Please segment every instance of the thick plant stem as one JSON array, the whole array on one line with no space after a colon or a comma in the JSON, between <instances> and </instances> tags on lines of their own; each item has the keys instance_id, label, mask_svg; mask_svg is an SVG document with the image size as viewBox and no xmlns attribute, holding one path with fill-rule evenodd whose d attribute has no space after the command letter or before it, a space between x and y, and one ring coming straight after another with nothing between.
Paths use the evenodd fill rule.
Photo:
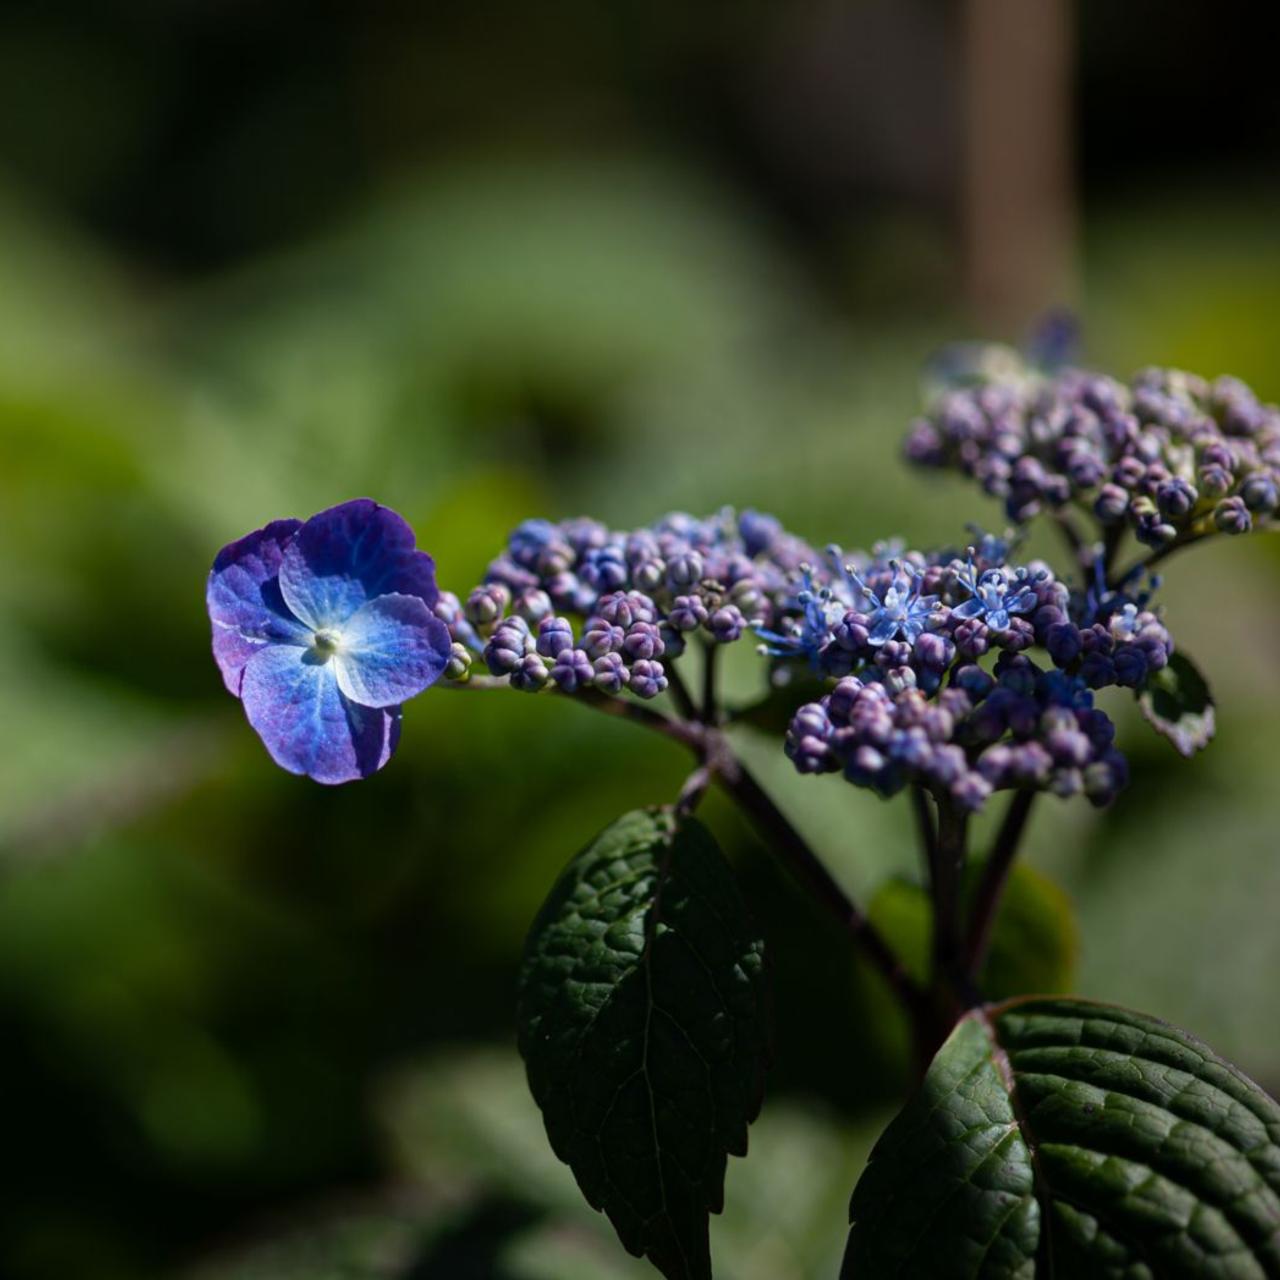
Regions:
<instances>
[{"instance_id":1,"label":"thick plant stem","mask_svg":"<svg viewBox=\"0 0 1280 1280\"><path fill-rule=\"evenodd\" d=\"M928 791L922 785L914 785L911 790L911 800L918 831L922 856L930 881L932 883L937 855L937 832Z\"/></svg>"},{"instance_id":2,"label":"thick plant stem","mask_svg":"<svg viewBox=\"0 0 1280 1280\"><path fill-rule=\"evenodd\" d=\"M985 962L1004 890L1011 872L1036 793L1030 788L1017 791L1010 800L990 854L985 864L970 913L964 946L963 964L965 973L974 980Z\"/></svg>"},{"instance_id":3,"label":"thick plant stem","mask_svg":"<svg viewBox=\"0 0 1280 1280\"><path fill-rule=\"evenodd\" d=\"M934 987L938 990L969 986L962 968L959 924L959 897L966 856L968 816L948 799L941 799L938 805L937 853L934 859L932 888L934 919L932 958ZM970 994L966 989L955 993L963 999Z\"/></svg>"}]
</instances>

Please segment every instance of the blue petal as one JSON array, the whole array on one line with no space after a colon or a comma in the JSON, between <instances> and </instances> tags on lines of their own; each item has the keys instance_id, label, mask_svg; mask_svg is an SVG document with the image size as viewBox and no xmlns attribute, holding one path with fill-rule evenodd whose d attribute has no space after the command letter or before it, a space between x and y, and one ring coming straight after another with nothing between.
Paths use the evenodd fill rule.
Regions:
<instances>
[{"instance_id":1,"label":"blue petal","mask_svg":"<svg viewBox=\"0 0 1280 1280\"><path fill-rule=\"evenodd\" d=\"M1015 595L1012 599L1006 598L1005 607L1011 613L1023 613L1028 611L1038 602L1037 592L1031 588L1026 588Z\"/></svg>"},{"instance_id":2,"label":"blue petal","mask_svg":"<svg viewBox=\"0 0 1280 1280\"><path fill-rule=\"evenodd\" d=\"M290 609L313 629L341 627L366 601L389 592L417 596L430 606L438 599L433 560L426 553L415 550L413 530L398 514L368 499L358 499L330 508L307 520L286 548L280 571L280 587Z\"/></svg>"},{"instance_id":3,"label":"blue petal","mask_svg":"<svg viewBox=\"0 0 1280 1280\"><path fill-rule=\"evenodd\" d=\"M868 643L874 646L880 646L893 639L897 632L899 623L897 618L885 611L878 611L872 618L872 626L869 632Z\"/></svg>"},{"instance_id":4,"label":"blue petal","mask_svg":"<svg viewBox=\"0 0 1280 1280\"><path fill-rule=\"evenodd\" d=\"M365 707L386 707L405 702L439 679L449 659L451 645L448 629L417 596L387 594L367 602L353 614L342 631L341 649L334 657L338 687L347 698Z\"/></svg>"},{"instance_id":5,"label":"blue petal","mask_svg":"<svg viewBox=\"0 0 1280 1280\"><path fill-rule=\"evenodd\" d=\"M904 621L901 626L902 631L906 640L913 645L925 629L925 621L919 618L911 617Z\"/></svg>"},{"instance_id":6,"label":"blue petal","mask_svg":"<svg viewBox=\"0 0 1280 1280\"><path fill-rule=\"evenodd\" d=\"M285 549L302 522L288 519L274 522L224 547L216 558L207 583L206 602L213 629L213 653L229 692L239 696L243 667L254 653L270 643L301 645L308 643L308 632L290 610L281 593L278 577Z\"/></svg>"},{"instance_id":7,"label":"blue petal","mask_svg":"<svg viewBox=\"0 0 1280 1280\"><path fill-rule=\"evenodd\" d=\"M985 606L980 599L975 596L966 600L952 609L952 616L965 620L980 616L985 610Z\"/></svg>"},{"instance_id":8,"label":"blue petal","mask_svg":"<svg viewBox=\"0 0 1280 1280\"><path fill-rule=\"evenodd\" d=\"M333 661L319 660L313 650L274 644L253 655L244 668L241 695L247 717L276 763L291 773L306 775L325 784L337 784L368 776L387 764L399 739L400 708L371 708L355 705L340 692Z\"/></svg>"},{"instance_id":9,"label":"blue petal","mask_svg":"<svg viewBox=\"0 0 1280 1280\"><path fill-rule=\"evenodd\" d=\"M990 610L987 617L987 623L990 628L996 631L1001 631L1005 630L1009 627L1010 619L1008 613L1004 608Z\"/></svg>"}]
</instances>

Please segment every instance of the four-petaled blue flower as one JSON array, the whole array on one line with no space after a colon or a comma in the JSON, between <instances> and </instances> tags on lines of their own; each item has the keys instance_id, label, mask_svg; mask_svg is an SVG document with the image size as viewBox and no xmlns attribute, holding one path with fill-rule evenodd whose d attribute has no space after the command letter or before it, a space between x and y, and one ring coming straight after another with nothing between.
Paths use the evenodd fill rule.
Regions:
<instances>
[{"instance_id":1,"label":"four-petaled blue flower","mask_svg":"<svg viewBox=\"0 0 1280 1280\"><path fill-rule=\"evenodd\" d=\"M398 514L366 498L329 508L306 521L278 520L226 546L217 556L208 580L207 605L213 628L213 652L228 689L241 699L247 717L274 760L287 770L330 785L368 776L388 763L400 736L401 704L437 681L451 655L448 629L431 611L439 596L432 557L415 548L413 531Z\"/></svg>"},{"instance_id":2,"label":"four-petaled blue flower","mask_svg":"<svg viewBox=\"0 0 1280 1280\"><path fill-rule=\"evenodd\" d=\"M915 568L906 562L895 559L890 562L893 573L892 581L882 596L878 595L849 566L845 569L868 605L868 644L879 647L900 636L913 645L925 629L929 618L938 602L938 595L921 595L921 576Z\"/></svg>"},{"instance_id":3,"label":"four-petaled blue flower","mask_svg":"<svg viewBox=\"0 0 1280 1280\"><path fill-rule=\"evenodd\" d=\"M816 586L812 568L805 564L801 569L801 589L794 597L795 603L801 610L801 615L785 633L759 626L755 627L756 633L767 643L761 648L769 655L782 657L805 656L816 666L819 653L831 638L833 625L843 616L844 606L837 601L829 588Z\"/></svg>"},{"instance_id":4,"label":"four-petaled blue flower","mask_svg":"<svg viewBox=\"0 0 1280 1280\"><path fill-rule=\"evenodd\" d=\"M970 597L952 610L953 616L963 619L983 618L988 626L997 632L1008 629L1012 615L1026 613L1034 608L1038 599L1036 591L1029 583L1026 570L1021 568L1014 576L1002 568L989 569L977 576L971 559L966 569L956 572L957 581L970 593Z\"/></svg>"}]
</instances>

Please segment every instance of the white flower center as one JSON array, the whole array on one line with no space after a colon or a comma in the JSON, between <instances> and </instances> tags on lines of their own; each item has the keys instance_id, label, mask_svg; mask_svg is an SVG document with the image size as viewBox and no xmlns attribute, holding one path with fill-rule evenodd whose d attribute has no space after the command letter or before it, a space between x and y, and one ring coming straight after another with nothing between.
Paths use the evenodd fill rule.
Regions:
<instances>
[{"instance_id":1,"label":"white flower center","mask_svg":"<svg viewBox=\"0 0 1280 1280\"><path fill-rule=\"evenodd\" d=\"M325 660L342 649L342 637L339 631L331 629L322 629L314 632L312 638L312 649L321 660Z\"/></svg>"}]
</instances>

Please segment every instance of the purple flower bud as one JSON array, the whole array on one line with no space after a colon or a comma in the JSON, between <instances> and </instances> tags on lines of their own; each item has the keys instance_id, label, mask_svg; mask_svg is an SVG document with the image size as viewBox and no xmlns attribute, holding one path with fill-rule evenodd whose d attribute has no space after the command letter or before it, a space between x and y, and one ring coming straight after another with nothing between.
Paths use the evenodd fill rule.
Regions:
<instances>
[{"instance_id":1,"label":"purple flower bud","mask_svg":"<svg viewBox=\"0 0 1280 1280\"><path fill-rule=\"evenodd\" d=\"M952 784L950 794L955 803L967 812L977 812L981 810L992 791L990 783L980 773L970 770Z\"/></svg>"},{"instance_id":2,"label":"purple flower bud","mask_svg":"<svg viewBox=\"0 0 1280 1280\"><path fill-rule=\"evenodd\" d=\"M637 622L653 623L657 616L657 610L650 598L639 591L618 591L601 596L595 607L595 615L610 624L625 630Z\"/></svg>"},{"instance_id":3,"label":"purple flower bud","mask_svg":"<svg viewBox=\"0 0 1280 1280\"><path fill-rule=\"evenodd\" d=\"M632 624L626 633L621 649L628 659L634 661L640 659L653 659L663 656L664 646L659 628L650 622L639 621Z\"/></svg>"},{"instance_id":4,"label":"purple flower bud","mask_svg":"<svg viewBox=\"0 0 1280 1280\"><path fill-rule=\"evenodd\" d=\"M1231 471L1223 466L1214 464L1201 467L1197 476L1199 488L1206 498L1217 499L1224 497L1229 493L1234 483Z\"/></svg>"},{"instance_id":5,"label":"purple flower bud","mask_svg":"<svg viewBox=\"0 0 1280 1280\"><path fill-rule=\"evenodd\" d=\"M498 676L511 674L526 656L535 652L535 643L524 620L517 617L509 617L493 633L486 644L483 656L490 672Z\"/></svg>"},{"instance_id":6,"label":"purple flower bud","mask_svg":"<svg viewBox=\"0 0 1280 1280\"><path fill-rule=\"evenodd\" d=\"M522 658L510 675L510 683L512 688L522 692L538 692L548 683L549 674L542 658L535 653L531 653Z\"/></svg>"},{"instance_id":7,"label":"purple flower bud","mask_svg":"<svg viewBox=\"0 0 1280 1280\"><path fill-rule=\"evenodd\" d=\"M582 647L594 659L621 650L626 634L621 627L607 623L603 618L593 617L587 622L587 628L582 641Z\"/></svg>"},{"instance_id":8,"label":"purple flower bud","mask_svg":"<svg viewBox=\"0 0 1280 1280\"><path fill-rule=\"evenodd\" d=\"M667 585L674 593L695 585L703 579L705 569L703 557L697 551L688 551L673 556L667 564L666 573Z\"/></svg>"},{"instance_id":9,"label":"purple flower bud","mask_svg":"<svg viewBox=\"0 0 1280 1280\"><path fill-rule=\"evenodd\" d=\"M1055 664L1063 668L1070 666L1080 654L1082 647L1081 631L1069 621L1051 626L1047 631L1045 646Z\"/></svg>"},{"instance_id":10,"label":"purple flower bud","mask_svg":"<svg viewBox=\"0 0 1280 1280\"><path fill-rule=\"evenodd\" d=\"M555 659L562 651L574 648L574 634L572 626L568 618L553 616L544 619L539 623L537 643L537 652L546 657Z\"/></svg>"},{"instance_id":11,"label":"purple flower bud","mask_svg":"<svg viewBox=\"0 0 1280 1280\"><path fill-rule=\"evenodd\" d=\"M747 624L740 610L735 605L724 605L713 612L708 619L706 626L718 643L730 643L740 638Z\"/></svg>"},{"instance_id":12,"label":"purple flower bud","mask_svg":"<svg viewBox=\"0 0 1280 1280\"><path fill-rule=\"evenodd\" d=\"M486 634L505 613L511 601L511 593L502 582L490 582L475 588L468 597L464 610L466 617L482 634Z\"/></svg>"},{"instance_id":13,"label":"purple flower bud","mask_svg":"<svg viewBox=\"0 0 1280 1280\"><path fill-rule=\"evenodd\" d=\"M661 662L642 659L634 663L631 668L631 690L641 698L649 699L657 696L667 688L668 682Z\"/></svg>"},{"instance_id":14,"label":"purple flower bud","mask_svg":"<svg viewBox=\"0 0 1280 1280\"><path fill-rule=\"evenodd\" d=\"M1139 646L1131 644L1118 646L1113 656L1116 682L1124 687L1137 688L1143 684L1148 674L1148 664L1145 654Z\"/></svg>"},{"instance_id":15,"label":"purple flower bud","mask_svg":"<svg viewBox=\"0 0 1280 1280\"><path fill-rule=\"evenodd\" d=\"M539 588L526 588L515 597L512 607L514 613L522 617L532 625L551 615L553 608L552 601L545 591Z\"/></svg>"},{"instance_id":16,"label":"purple flower bud","mask_svg":"<svg viewBox=\"0 0 1280 1280\"><path fill-rule=\"evenodd\" d=\"M827 696L828 712L833 722L839 725L846 725L864 686L861 680L849 677L839 681Z\"/></svg>"},{"instance_id":17,"label":"purple flower bud","mask_svg":"<svg viewBox=\"0 0 1280 1280\"><path fill-rule=\"evenodd\" d=\"M1231 535L1240 535L1248 532L1252 526L1252 517L1242 498L1238 497L1228 497L1219 502L1214 511L1214 523L1221 532Z\"/></svg>"},{"instance_id":18,"label":"purple flower bud","mask_svg":"<svg viewBox=\"0 0 1280 1280\"><path fill-rule=\"evenodd\" d=\"M1098 689L1112 686L1116 681L1115 667L1110 657L1099 651L1086 654L1077 673L1090 689Z\"/></svg>"},{"instance_id":19,"label":"purple flower bud","mask_svg":"<svg viewBox=\"0 0 1280 1280\"><path fill-rule=\"evenodd\" d=\"M707 622L708 612L701 598L695 595L680 595L675 598L668 616L668 620L672 626L681 631L692 631Z\"/></svg>"},{"instance_id":20,"label":"purple flower bud","mask_svg":"<svg viewBox=\"0 0 1280 1280\"><path fill-rule=\"evenodd\" d=\"M782 527L779 521L773 516L747 509L740 514L738 522L738 532L743 541L747 556L754 557L767 552L782 532Z\"/></svg>"},{"instance_id":21,"label":"purple flower bud","mask_svg":"<svg viewBox=\"0 0 1280 1280\"><path fill-rule=\"evenodd\" d=\"M589 655L583 650L569 647L560 651L550 673L551 678L560 690L566 693L575 693L578 689L588 687L595 683L595 669Z\"/></svg>"},{"instance_id":22,"label":"purple flower bud","mask_svg":"<svg viewBox=\"0 0 1280 1280\"><path fill-rule=\"evenodd\" d=\"M1259 472L1247 477L1241 489L1241 498L1250 511L1257 514L1271 514L1280 504L1280 490L1275 477L1265 472Z\"/></svg>"},{"instance_id":23,"label":"purple flower bud","mask_svg":"<svg viewBox=\"0 0 1280 1280\"><path fill-rule=\"evenodd\" d=\"M1087 736L1074 727L1053 730L1044 737L1044 745L1056 764L1060 766L1081 768L1088 764L1093 756L1093 748Z\"/></svg>"},{"instance_id":24,"label":"purple flower bud","mask_svg":"<svg viewBox=\"0 0 1280 1280\"><path fill-rule=\"evenodd\" d=\"M1185 479L1175 478L1161 484L1156 493L1156 499L1159 509L1165 516L1175 520L1183 518L1193 510L1198 500L1197 491Z\"/></svg>"},{"instance_id":25,"label":"purple flower bud","mask_svg":"<svg viewBox=\"0 0 1280 1280\"><path fill-rule=\"evenodd\" d=\"M914 656L917 663L926 670L940 674L950 666L956 655L956 647L953 641L944 635L933 632L924 632L917 639L914 646Z\"/></svg>"},{"instance_id":26,"label":"purple flower bud","mask_svg":"<svg viewBox=\"0 0 1280 1280\"><path fill-rule=\"evenodd\" d=\"M616 695L629 683L631 676L620 654L615 652L609 652L595 659L593 663L593 683L596 688L608 694Z\"/></svg>"},{"instance_id":27,"label":"purple flower bud","mask_svg":"<svg viewBox=\"0 0 1280 1280\"><path fill-rule=\"evenodd\" d=\"M657 557L643 561L636 565L632 572L632 581L639 590L648 593L655 591L663 585L666 569L665 562Z\"/></svg>"},{"instance_id":28,"label":"purple flower bud","mask_svg":"<svg viewBox=\"0 0 1280 1280\"><path fill-rule=\"evenodd\" d=\"M966 693L974 703L979 703L988 696L995 687L996 681L988 672L974 663L957 668L953 673L951 680L952 685Z\"/></svg>"},{"instance_id":29,"label":"purple flower bud","mask_svg":"<svg viewBox=\"0 0 1280 1280\"><path fill-rule=\"evenodd\" d=\"M977 618L963 620L954 630L953 635L959 657L969 662L974 662L989 650L989 633L986 624Z\"/></svg>"}]
</instances>

